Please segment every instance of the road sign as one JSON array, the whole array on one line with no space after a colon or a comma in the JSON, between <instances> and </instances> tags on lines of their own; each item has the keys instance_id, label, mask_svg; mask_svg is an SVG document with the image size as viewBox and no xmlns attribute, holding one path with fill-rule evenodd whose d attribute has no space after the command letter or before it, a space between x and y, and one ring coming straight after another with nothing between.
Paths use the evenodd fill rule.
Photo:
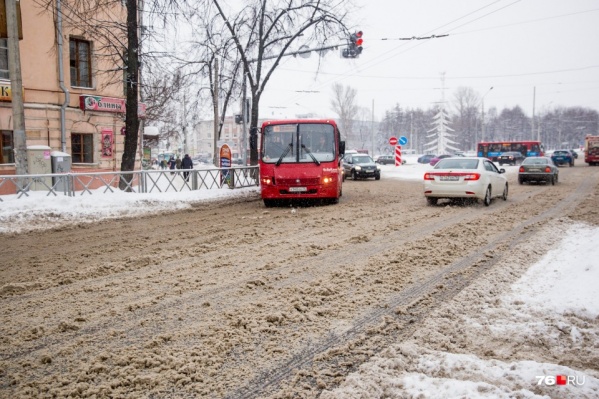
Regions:
<instances>
[{"instance_id":1,"label":"road sign","mask_svg":"<svg viewBox=\"0 0 599 399\"><path fill-rule=\"evenodd\" d=\"M397 144L398 140L395 136L389 138L389 144L393 146L395 146Z\"/></svg>"},{"instance_id":2,"label":"road sign","mask_svg":"<svg viewBox=\"0 0 599 399\"><path fill-rule=\"evenodd\" d=\"M402 135L399 139L399 144L404 145L406 145L408 141L407 137L403 136Z\"/></svg>"},{"instance_id":3,"label":"road sign","mask_svg":"<svg viewBox=\"0 0 599 399\"><path fill-rule=\"evenodd\" d=\"M402 165L401 152L401 145L397 145L395 148L395 166L399 166Z\"/></svg>"}]
</instances>

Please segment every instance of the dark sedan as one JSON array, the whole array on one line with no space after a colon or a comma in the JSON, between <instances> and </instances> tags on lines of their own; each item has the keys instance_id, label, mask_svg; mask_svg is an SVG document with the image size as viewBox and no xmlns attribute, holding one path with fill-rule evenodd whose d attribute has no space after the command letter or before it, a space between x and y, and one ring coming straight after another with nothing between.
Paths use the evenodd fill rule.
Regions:
<instances>
[{"instance_id":1,"label":"dark sedan","mask_svg":"<svg viewBox=\"0 0 599 399\"><path fill-rule=\"evenodd\" d=\"M498 158L498 161L501 167L504 164L514 165L519 164L523 161L525 157L520 152L514 151L516 152L505 152L501 154Z\"/></svg>"},{"instance_id":2,"label":"dark sedan","mask_svg":"<svg viewBox=\"0 0 599 399\"><path fill-rule=\"evenodd\" d=\"M555 150L551 156L551 158L554 163L559 166L568 164L570 167L574 166L574 157L570 150L566 149L562 150Z\"/></svg>"},{"instance_id":3,"label":"dark sedan","mask_svg":"<svg viewBox=\"0 0 599 399\"><path fill-rule=\"evenodd\" d=\"M395 157L392 155L381 155L376 159L375 163L380 164L395 164Z\"/></svg>"},{"instance_id":4,"label":"dark sedan","mask_svg":"<svg viewBox=\"0 0 599 399\"><path fill-rule=\"evenodd\" d=\"M372 177L376 180L380 180L381 175L380 172L380 166L376 164L370 156L365 154L361 154L346 154L344 158L343 157L344 179L349 176L354 180L361 178L368 178Z\"/></svg>"},{"instance_id":5,"label":"dark sedan","mask_svg":"<svg viewBox=\"0 0 599 399\"><path fill-rule=\"evenodd\" d=\"M542 182L554 185L558 183L559 169L549 157L526 157L519 167L518 180L519 184L523 184L525 182Z\"/></svg>"}]
</instances>

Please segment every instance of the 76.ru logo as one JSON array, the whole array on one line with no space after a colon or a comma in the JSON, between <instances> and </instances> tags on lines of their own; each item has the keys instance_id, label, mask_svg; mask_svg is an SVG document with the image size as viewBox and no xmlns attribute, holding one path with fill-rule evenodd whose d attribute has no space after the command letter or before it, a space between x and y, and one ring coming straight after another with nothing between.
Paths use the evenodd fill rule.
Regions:
<instances>
[{"instance_id":1,"label":"76.ru logo","mask_svg":"<svg viewBox=\"0 0 599 399\"><path fill-rule=\"evenodd\" d=\"M545 385L549 386L558 385L567 385L580 386L584 385L585 381L585 376L563 375L558 375L556 376L536 376L537 381L537 385Z\"/></svg>"}]
</instances>

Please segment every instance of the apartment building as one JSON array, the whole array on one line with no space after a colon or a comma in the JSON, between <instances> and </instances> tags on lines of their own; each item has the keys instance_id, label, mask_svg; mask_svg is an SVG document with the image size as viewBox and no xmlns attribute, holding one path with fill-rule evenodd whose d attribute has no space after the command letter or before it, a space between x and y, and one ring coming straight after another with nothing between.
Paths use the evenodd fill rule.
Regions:
<instances>
[{"instance_id":1,"label":"apartment building","mask_svg":"<svg viewBox=\"0 0 599 399\"><path fill-rule=\"evenodd\" d=\"M27 148L46 146L52 151L59 151L71 155L72 171L86 172L119 170L124 146L125 132L125 93L123 65L115 65L102 55L106 47L99 44L96 40L95 32L82 30L71 16L66 16L69 23L59 24L57 17L61 10L43 10L33 1L20 1L23 38L19 43L23 88L26 143ZM0 37L0 175L15 174L13 123L11 86L9 72L7 39ZM122 2L114 2L109 18L126 21L126 10ZM122 78L118 82L105 71L120 71ZM145 109L142 103L138 111L142 118Z\"/></svg>"}]
</instances>

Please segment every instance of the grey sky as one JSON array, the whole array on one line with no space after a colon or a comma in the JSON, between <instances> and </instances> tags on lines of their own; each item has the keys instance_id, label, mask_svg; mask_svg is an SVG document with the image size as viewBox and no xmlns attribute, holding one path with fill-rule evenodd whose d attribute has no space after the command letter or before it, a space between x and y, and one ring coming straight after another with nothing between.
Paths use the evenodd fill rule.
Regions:
<instances>
[{"instance_id":1,"label":"grey sky","mask_svg":"<svg viewBox=\"0 0 599 399\"><path fill-rule=\"evenodd\" d=\"M319 60L314 53L309 59L287 57L268 85L261 101L261 117L293 117L298 113L314 113L320 116L335 116L330 109L331 86L335 81L358 90L358 104L370 110L374 104L375 119L380 119L384 112L398 103L403 107L429 107L443 96L441 73L445 73L445 99L452 100L455 89L461 86L471 87L484 98L485 109L494 106L501 108L519 105L530 117L534 98L536 114L557 106L582 106L599 110L599 0L487 0L423 0L419 1L357 0L361 5L355 12L356 28L364 30L364 51L358 60L340 58L340 50L330 52ZM400 38L425 36L449 34L448 37L425 40L396 40ZM320 60L320 73L315 74Z\"/></svg>"}]
</instances>

